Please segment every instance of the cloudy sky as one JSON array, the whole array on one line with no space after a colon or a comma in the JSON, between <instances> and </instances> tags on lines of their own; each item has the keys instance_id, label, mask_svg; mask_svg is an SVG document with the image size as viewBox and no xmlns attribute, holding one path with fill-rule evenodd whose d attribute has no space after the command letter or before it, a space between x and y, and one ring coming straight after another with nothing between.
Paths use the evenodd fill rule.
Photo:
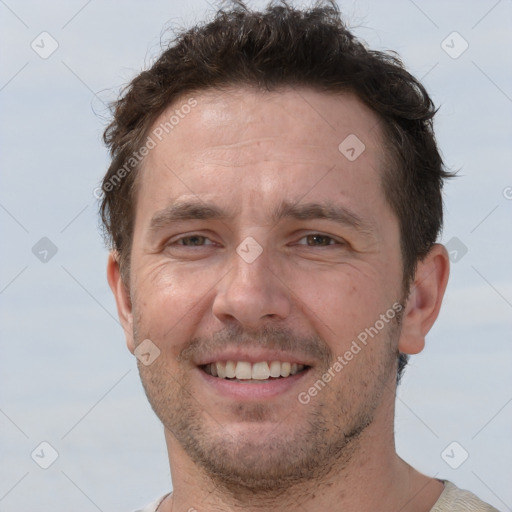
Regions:
<instances>
[{"instance_id":1,"label":"cloudy sky","mask_svg":"<svg viewBox=\"0 0 512 512\"><path fill-rule=\"evenodd\" d=\"M140 1L76 0L47 2L0 0L1 64L0 68L1 142L0 226L2 234L0 275L1 339L0 378L0 511L129 511L170 490L170 478L162 430L144 397L133 357L127 352L105 276L106 253L98 228L94 191L109 162L100 137L109 117L105 104L116 97L119 89L154 58L172 29L193 24L213 14L213 0ZM442 239L452 251L451 277L440 317L428 337L425 351L412 359L399 393L396 428L398 454L424 472L451 481L474 492L500 510L512 510L512 373L512 148L512 32L512 4L511 0L450 1L340 1L348 25L375 49L397 50L413 73L422 79L440 109L435 126L446 164L460 175L445 188L446 221Z\"/></svg>"}]
</instances>

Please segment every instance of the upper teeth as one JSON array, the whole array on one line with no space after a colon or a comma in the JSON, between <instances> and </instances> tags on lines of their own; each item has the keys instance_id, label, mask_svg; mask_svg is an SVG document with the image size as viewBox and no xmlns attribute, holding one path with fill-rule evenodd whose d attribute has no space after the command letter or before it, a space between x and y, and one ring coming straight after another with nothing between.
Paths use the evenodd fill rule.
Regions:
<instances>
[{"instance_id":1,"label":"upper teeth","mask_svg":"<svg viewBox=\"0 0 512 512\"><path fill-rule=\"evenodd\" d=\"M265 380L271 377L287 377L295 374L303 370L305 366L301 364L287 362L273 361L269 363L266 361L252 363L244 361L230 361L218 362L207 364L204 368L207 373L213 376L223 378L235 378L241 380Z\"/></svg>"}]
</instances>

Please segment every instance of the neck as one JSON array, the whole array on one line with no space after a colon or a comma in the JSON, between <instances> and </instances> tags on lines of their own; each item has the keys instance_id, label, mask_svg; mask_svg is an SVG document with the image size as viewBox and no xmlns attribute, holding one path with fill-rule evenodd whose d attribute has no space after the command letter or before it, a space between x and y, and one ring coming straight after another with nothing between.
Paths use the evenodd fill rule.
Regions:
<instances>
[{"instance_id":1,"label":"neck","mask_svg":"<svg viewBox=\"0 0 512 512\"><path fill-rule=\"evenodd\" d=\"M428 512L437 500L443 489L442 483L418 473L395 453L393 428L384 433L382 426L389 418L376 418L353 443L357 444L351 448L351 458L339 457L339 464L334 464L328 474L272 494L252 492L248 490L235 489L220 485L194 463L182 449L172 434L166 431L166 435L173 482L173 495L160 506L159 511L166 512L180 510L189 511L200 510L234 512L262 512L278 510L295 511L298 507L313 512L331 510L335 503L338 510L356 510L360 512L393 512L397 510L404 512Z\"/></svg>"}]
</instances>

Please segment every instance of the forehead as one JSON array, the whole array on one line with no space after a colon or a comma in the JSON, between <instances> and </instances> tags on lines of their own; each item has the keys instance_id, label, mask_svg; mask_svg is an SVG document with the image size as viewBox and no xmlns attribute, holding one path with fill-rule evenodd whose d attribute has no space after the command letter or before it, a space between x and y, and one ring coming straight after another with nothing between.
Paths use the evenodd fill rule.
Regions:
<instances>
[{"instance_id":1,"label":"forehead","mask_svg":"<svg viewBox=\"0 0 512 512\"><path fill-rule=\"evenodd\" d=\"M310 146L322 147L326 150L337 150L339 143L351 134L356 135L366 144L381 143L380 123L377 115L352 93L336 93L320 92L307 88L284 88L272 92L246 87L221 90L207 90L181 97L168 107L156 121L150 131L157 134L157 142L173 143L195 151L212 148L217 144L219 150L237 149L243 142L250 143L251 134L261 138L260 146L264 144L264 137L279 138L281 142L300 143L306 154ZM192 140L186 130L192 125L198 128ZM285 143L280 149L289 149Z\"/></svg>"},{"instance_id":2,"label":"forehead","mask_svg":"<svg viewBox=\"0 0 512 512\"><path fill-rule=\"evenodd\" d=\"M171 201L185 195L207 196L214 199L237 201L262 206L261 201L271 202L275 198L287 194L290 202L307 193L314 196L333 195L345 196L347 201L360 202L362 197L381 196L380 177L383 164L382 136L378 117L354 95L349 93L338 94L319 92L306 88L284 89L270 92L241 87L221 91L209 90L182 97L167 108L151 128L149 135L155 143L144 162L138 177L138 209L142 202L150 202L155 209L166 206Z\"/></svg>"}]
</instances>

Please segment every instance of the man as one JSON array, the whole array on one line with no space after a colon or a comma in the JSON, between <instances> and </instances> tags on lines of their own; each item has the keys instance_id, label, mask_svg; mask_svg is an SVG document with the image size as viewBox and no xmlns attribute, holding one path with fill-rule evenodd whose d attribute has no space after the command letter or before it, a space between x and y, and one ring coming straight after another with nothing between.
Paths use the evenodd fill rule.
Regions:
<instances>
[{"instance_id":1,"label":"man","mask_svg":"<svg viewBox=\"0 0 512 512\"><path fill-rule=\"evenodd\" d=\"M410 467L395 452L393 428L396 387L409 355L420 352L440 309L449 274L447 250L436 242L442 223L442 182L451 175L444 169L431 126L435 109L425 89L392 56L367 50L344 26L334 2L303 11L284 5L272 5L262 12L249 11L240 1L230 10L220 10L213 21L180 34L152 67L135 78L114 107L114 119L104 134L113 159L104 181L101 214L112 250L108 264L108 278L130 350L137 356L140 375L150 403L164 426L174 490L144 510L148 511L348 510L362 512L496 510L449 482L430 478Z\"/></svg>"}]
</instances>

